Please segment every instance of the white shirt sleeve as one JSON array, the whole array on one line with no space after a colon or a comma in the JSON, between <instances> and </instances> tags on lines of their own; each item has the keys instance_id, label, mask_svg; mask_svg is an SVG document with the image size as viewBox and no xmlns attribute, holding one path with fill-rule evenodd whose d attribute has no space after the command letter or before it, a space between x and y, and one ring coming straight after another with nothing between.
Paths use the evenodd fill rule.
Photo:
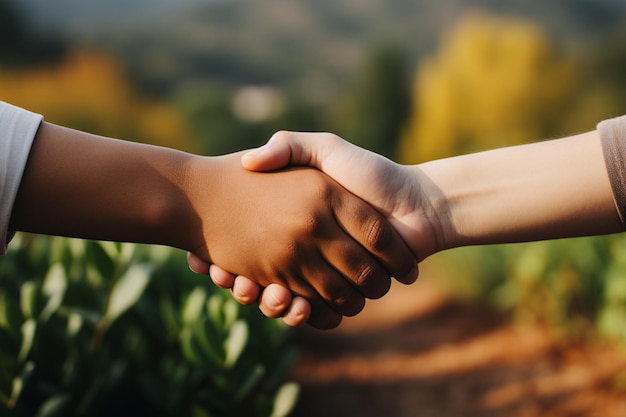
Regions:
<instances>
[{"instance_id":1,"label":"white shirt sleeve","mask_svg":"<svg viewBox=\"0 0 626 417\"><path fill-rule=\"evenodd\" d=\"M8 229L11 213L31 147L35 135L42 120L42 116L0 101L0 254L5 254L8 243L13 234Z\"/></svg>"}]
</instances>

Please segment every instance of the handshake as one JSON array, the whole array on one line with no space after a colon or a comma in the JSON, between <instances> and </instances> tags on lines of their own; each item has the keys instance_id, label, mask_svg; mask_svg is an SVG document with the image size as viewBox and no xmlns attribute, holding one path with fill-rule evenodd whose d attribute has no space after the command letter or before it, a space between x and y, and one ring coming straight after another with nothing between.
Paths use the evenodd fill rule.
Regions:
<instances>
[{"instance_id":1,"label":"handshake","mask_svg":"<svg viewBox=\"0 0 626 417\"><path fill-rule=\"evenodd\" d=\"M392 277L405 284L414 283L418 274L417 262L436 251L438 239L432 216L442 216L444 212L429 206L434 202L420 195L427 192L425 180L421 186L409 182L420 171L402 167L381 156L357 147L331 134L278 132L264 147L235 156L248 171L263 171L270 189L274 177L278 188L280 175L291 184L251 199L247 204L259 208L272 202L272 214L290 227L273 230L269 222L250 226L260 238L256 241L268 254L260 269L246 269L237 259L233 262L221 253L211 252L210 276L217 286L231 289L236 300L245 305L258 300L261 311L268 317L282 317L287 324L297 326L307 322L316 328L333 328L339 324L343 316L352 316L361 311L367 298L379 298L388 291ZM207 273L210 265L191 252L188 257L190 268L199 273ZM251 247L237 235L233 235L240 253L258 252L259 247ZM309 166L319 170L296 168L296 166ZM238 276L226 271L237 271Z\"/></svg>"},{"instance_id":2,"label":"handshake","mask_svg":"<svg viewBox=\"0 0 626 417\"><path fill-rule=\"evenodd\" d=\"M191 270L209 274L218 286L230 289L241 304L257 301L263 313L295 326L307 323L322 330L338 326L343 316L359 314L367 298L379 298L388 291L392 278L409 285L418 278L418 263L436 252L460 246L528 241L610 233L623 230L624 190L621 155L626 153L612 151L625 139L595 130L567 138L492 150L412 165L401 165L353 145L332 134L279 132L263 147L247 152L214 157L200 156L165 148L101 137L47 123L19 109L0 104L0 144L8 149L0 158L0 237L10 236L12 230L82 238L160 244L187 250Z\"/></svg>"},{"instance_id":3,"label":"handshake","mask_svg":"<svg viewBox=\"0 0 626 417\"><path fill-rule=\"evenodd\" d=\"M379 298L388 291L392 277L405 284L413 283L418 277L418 262L441 250L467 245L517 242L611 233L622 229L613 201L610 180L607 176L598 131L572 137L511 148L504 148L412 166L401 166L379 155L357 147L331 134L279 132L264 146L241 155L241 165L249 171L276 173L277 169L292 169L287 175L306 175L293 186L301 191L308 187L319 197L308 201L312 204L293 212L286 201L277 211L276 216L294 216L295 234L278 236L267 230L265 245L283 244L284 252L278 254L280 263L267 258L266 265L276 265L268 275L264 269L258 278L255 271L233 273L239 265L222 263L219 257L212 257L213 266L190 252L188 258L190 268L198 273L209 273L216 286L231 289L235 299L244 305L257 301L262 312L268 317L280 317L292 327L307 323L318 328L333 328L341 322L342 316L356 315L363 308L366 298ZM346 193L328 178L317 173L292 171L294 166L308 166L322 171L351 194ZM575 169L575 165L591 167L583 173Z\"/></svg>"}]
</instances>

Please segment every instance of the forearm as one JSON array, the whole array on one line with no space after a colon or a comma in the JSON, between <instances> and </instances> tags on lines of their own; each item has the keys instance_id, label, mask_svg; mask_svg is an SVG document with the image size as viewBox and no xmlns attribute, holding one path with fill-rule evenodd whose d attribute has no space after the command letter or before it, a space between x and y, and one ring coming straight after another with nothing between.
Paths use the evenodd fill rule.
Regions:
<instances>
[{"instance_id":1,"label":"forearm","mask_svg":"<svg viewBox=\"0 0 626 417\"><path fill-rule=\"evenodd\" d=\"M35 138L12 213L11 226L13 230L83 238L163 244L190 249L188 230L193 228L192 223L197 220L183 188L186 183L186 170L189 155L169 149L101 137L49 124L43 122Z\"/></svg>"},{"instance_id":2,"label":"forearm","mask_svg":"<svg viewBox=\"0 0 626 417\"><path fill-rule=\"evenodd\" d=\"M465 245L517 242L612 233L620 231L622 227L615 206L598 133L594 131L573 137L483 152L426 163L413 167L417 175L424 175L433 183L432 204L446 209L436 213L439 233L440 250Z\"/></svg>"}]
</instances>

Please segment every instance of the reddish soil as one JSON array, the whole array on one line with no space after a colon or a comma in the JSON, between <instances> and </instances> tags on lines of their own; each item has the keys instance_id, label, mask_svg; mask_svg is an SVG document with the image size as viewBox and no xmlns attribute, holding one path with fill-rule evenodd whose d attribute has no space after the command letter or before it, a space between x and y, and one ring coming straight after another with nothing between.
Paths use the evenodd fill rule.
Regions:
<instances>
[{"instance_id":1,"label":"reddish soil","mask_svg":"<svg viewBox=\"0 0 626 417\"><path fill-rule=\"evenodd\" d=\"M411 286L394 285L387 297L370 303L359 316L345 320L337 330L323 332L305 328L299 336L303 354L291 377L302 385L301 399L293 415L299 417L416 417L484 417L578 417L587 416L610 417L626 416L626 352L608 343L574 343L558 337L555 332L538 325L516 325L479 307L452 300L431 286L427 277L422 277L418 283Z\"/></svg>"}]
</instances>

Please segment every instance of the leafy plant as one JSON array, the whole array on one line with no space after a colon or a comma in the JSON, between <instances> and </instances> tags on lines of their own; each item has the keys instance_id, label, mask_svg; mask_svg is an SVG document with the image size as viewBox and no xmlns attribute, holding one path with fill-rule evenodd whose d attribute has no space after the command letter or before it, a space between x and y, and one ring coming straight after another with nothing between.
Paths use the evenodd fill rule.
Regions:
<instances>
[{"instance_id":1,"label":"leafy plant","mask_svg":"<svg viewBox=\"0 0 626 417\"><path fill-rule=\"evenodd\" d=\"M297 354L289 341L289 334L281 322L264 319L256 308L245 308L233 301L229 295L211 285L205 278L190 273L181 254L169 248L22 235L14 241L9 252L0 262L0 415L15 416L176 416L286 416L294 406L298 393L298 386L283 381Z\"/></svg>"},{"instance_id":2,"label":"leafy plant","mask_svg":"<svg viewBox=\"0 0 626 417\"><path fill-rule=\"evenodd\" d=\"M459 295L480 301L502 311L510 313L519 320L541 321L574 336L596 335L601 334L626 343L626 236L620 235L581 238L519 244L464 248L453 251L444 256L448 265L454 265L448 271L447 286Z\"/></svg>"}]
</instances>

